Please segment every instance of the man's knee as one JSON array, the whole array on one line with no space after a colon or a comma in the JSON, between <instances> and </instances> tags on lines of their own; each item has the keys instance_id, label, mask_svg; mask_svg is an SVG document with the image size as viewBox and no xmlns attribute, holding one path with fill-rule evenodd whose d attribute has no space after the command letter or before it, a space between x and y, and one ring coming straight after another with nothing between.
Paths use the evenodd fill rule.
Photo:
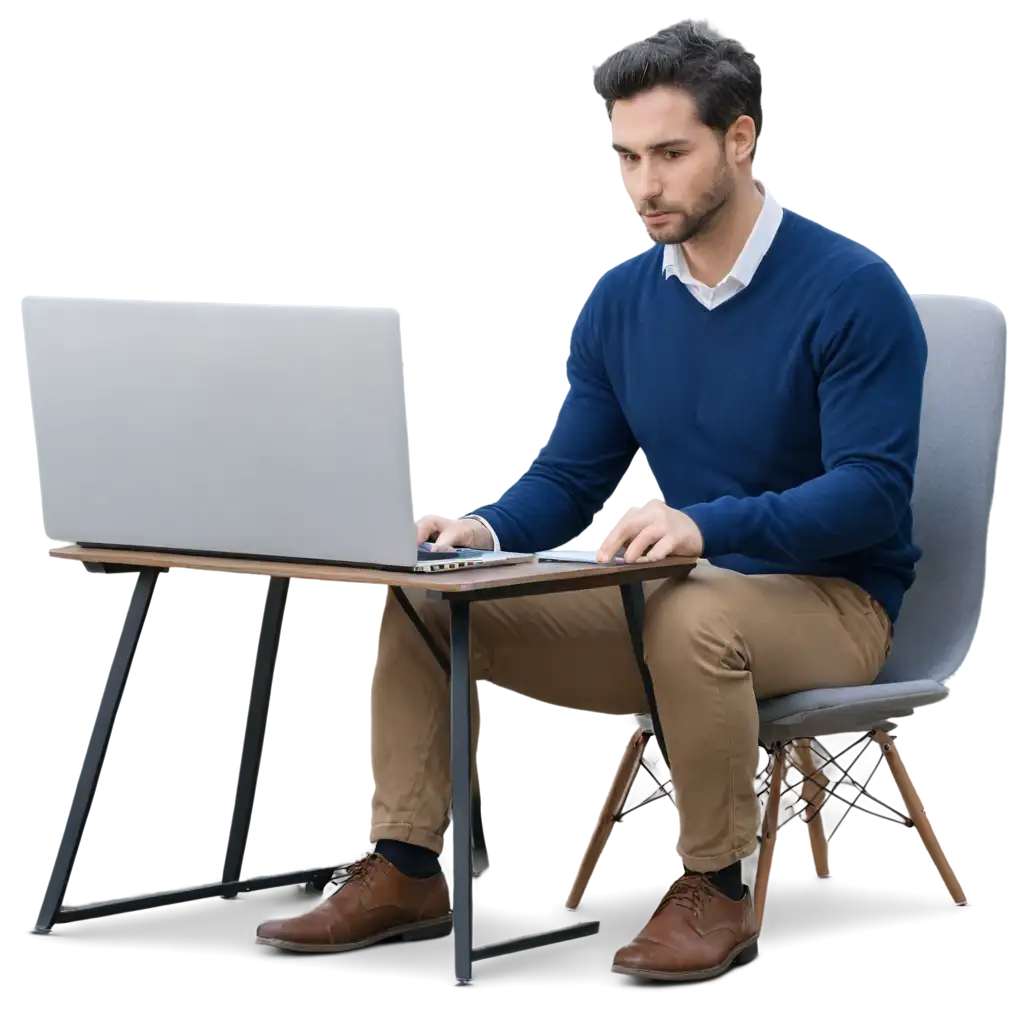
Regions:
<instances>
[{"instance_id":1,"label":"man's knee","mask_svg":"<svg viewBox=\"0 0 1024 1024\"><path fill-rule=\"evenodd\" d=\"M657 590L647 604L645 616L645 652L651 662L672 663L682 661L689 663L703 656L729 659L729 651L739 655L740 646L738 605L726 582L717 574L702 575L696 569L688 578L671 581Z\"/></svg>"}]
</instances>

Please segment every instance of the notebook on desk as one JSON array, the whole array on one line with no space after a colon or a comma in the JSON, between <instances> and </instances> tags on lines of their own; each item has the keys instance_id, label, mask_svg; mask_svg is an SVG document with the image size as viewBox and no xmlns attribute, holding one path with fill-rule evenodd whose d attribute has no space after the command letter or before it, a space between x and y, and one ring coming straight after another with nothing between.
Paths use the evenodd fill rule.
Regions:
<instances>
[{"instance_id":1,"label":"notebook on desk","mask_svg":"<svg viewBox=\"0 0 1024 1024\"><path fill-rule=\"evenodd\" d=\"M597 557L597 551L550 550L537 553L537 561L564 562L620 565L625 564L624 549L621 548L609 563L599 563Z\"/></svg>"},{"instance_id":2,"label":"notebook on desk","mask_svg":"<svg viewBox=\"0 0 1024 1024\"><path fill-rule=\"evenodd\" d=\"M96 547L334 564L429 572L535 560L532 554L464 550L426 557L417 542L412 500L398 312L387 308L269 306L28 297L22 307L45 533L52 539Z\"/></svg>"}]
</instances>

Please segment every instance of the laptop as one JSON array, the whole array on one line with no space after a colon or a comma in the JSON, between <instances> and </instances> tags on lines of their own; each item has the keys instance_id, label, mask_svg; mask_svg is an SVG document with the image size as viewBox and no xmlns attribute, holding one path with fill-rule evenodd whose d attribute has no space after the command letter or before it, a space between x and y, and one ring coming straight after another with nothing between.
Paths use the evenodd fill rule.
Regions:
<instances>
[{"instance_id":1,"label":"laptop","mask_svg":"<svg viewBox=\"0 0 1024 1024\"><path fill-rule=\"evenodd\" d=\"M534 560L533 554L462 549L443 554L417 545L412 502L399 315L391 308L301 307L26 297L22 309L45 534L50 538L83 546L348 565L429 573Z\"/></svg>"}]
</instances>

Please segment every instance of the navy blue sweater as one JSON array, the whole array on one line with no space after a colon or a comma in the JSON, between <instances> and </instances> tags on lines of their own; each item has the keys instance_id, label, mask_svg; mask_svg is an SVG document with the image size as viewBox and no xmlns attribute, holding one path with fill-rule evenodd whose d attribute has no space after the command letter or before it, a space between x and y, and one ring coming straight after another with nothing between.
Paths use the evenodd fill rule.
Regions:
<instances>
[{"instance_id":1,"label":"navy blue sweater","mask_svg":"<svg viewBox=\"0 0 1024 1024\"><path fill-rule=\"evenodd\" d=\"M612 493L639 448L643 450L666 503L692 517L704 535L704 554L713 564L746 573L797 573L846 577L875 597L895 620L921 551L912 542L911 504L927 343L909 294L886 262L863 246L787 209L776 235L747 287L710 311L675 277L664 278L660 244L604 273L584 305L572 333L567 368L570 388L549 441L523 476L496 503L474 510L492 524L505 550L533 552L565 545L587 527Z\"/></svg>"}]
</instances>

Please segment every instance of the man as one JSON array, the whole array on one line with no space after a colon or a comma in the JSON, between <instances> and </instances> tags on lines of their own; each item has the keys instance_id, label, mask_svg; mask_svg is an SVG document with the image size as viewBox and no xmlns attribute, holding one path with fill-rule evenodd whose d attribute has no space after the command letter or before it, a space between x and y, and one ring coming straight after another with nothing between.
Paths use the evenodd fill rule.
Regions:
<instances>
[{"instance_id":1,"label":"man","mask_svg":"<svg viewBox=\"0 0 1024 1024\"><path fill-rule=\"evenodd\" d=\"M700 22L685 21L613 55L595 72L595 86L607 106L624 184L655 245L602 276L576 321L568 359L569 390L549 441L524 476L497 502L458 520L428 515L417 524L420 542L533 552L566 544L583 530L612 493L639 447L644 451L665 498L628 511L599 549L603 561L624 546L626 562L677 555L703 557L687 579L648 584L644 639L680 811L679 851L684 869L636 940L616 953L614 971L680 981L716 975L757 955L752 895L740 879L740 860L756 851L760 810L754 788L758 751L757 700L802 689L872 683L891 649L892 628L920 552L912 543L910 510L926 352L923 330L910 298L888 264L866 248L778 205L750 168L761 124L760 71L751 54ZM290 949L340 951L398 936L409 939L446 934L452 927L448 891L438 861L450 803L448 682L401 607L390 597L383 618L373 690L373 853L356 863L338 890L309 914L259 926L258 941ZM560 705L613 714L641 713L647 705L616 587L483 603L474 612L472 676ZM447 650L446 611L409 594L438 643Z\"/></svg>"}]
</instances>

